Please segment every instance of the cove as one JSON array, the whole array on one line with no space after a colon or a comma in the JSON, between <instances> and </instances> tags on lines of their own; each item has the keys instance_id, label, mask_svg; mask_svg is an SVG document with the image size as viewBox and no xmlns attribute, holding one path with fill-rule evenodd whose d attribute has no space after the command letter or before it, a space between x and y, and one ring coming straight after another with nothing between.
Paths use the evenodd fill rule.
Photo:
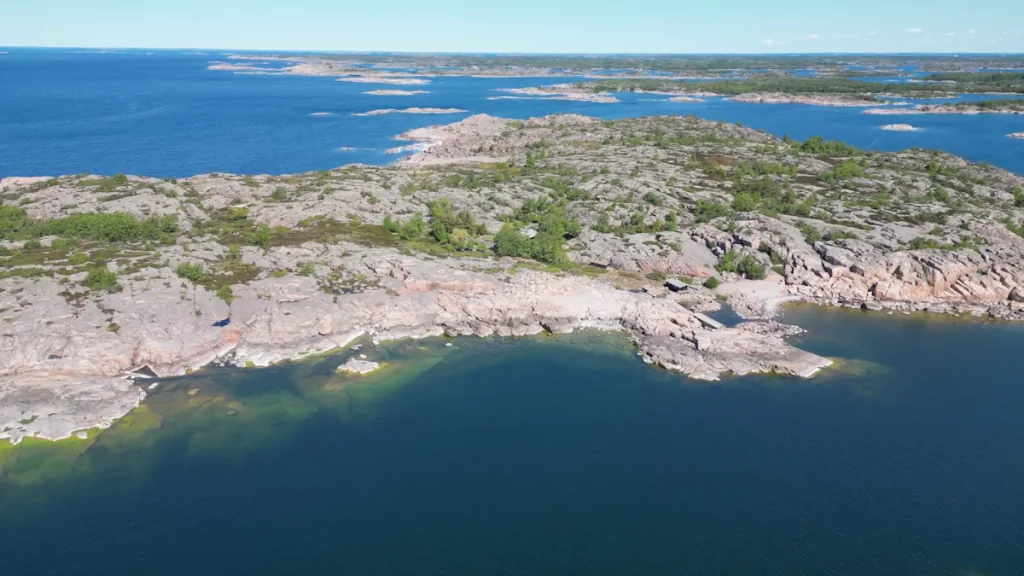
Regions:
<instances>
[{"instance_id":1,"label":"cove","mask_svg":"<svg viewBox=\"0 0 1024 576\"><path fill-rule=\"evenodd\" d=\"M838 359L837 368L809 381L777 377L730 378L718 383L695 382L640 363L617 335L586 334L538 338L405 342L380 350L386 369L363 380L334 377L335 357L260 370L213 370L163 383L126 430L106 430L64 468L32 479L26 462L0 475L0 556L10 573L67 574L145 573L558 574L1014 574L1024 562L1024 475L1022 464L1024 380L1024 327L798 307L787 310L784 320L809 329L797 345Z\"/></svg>"}]
</instances>

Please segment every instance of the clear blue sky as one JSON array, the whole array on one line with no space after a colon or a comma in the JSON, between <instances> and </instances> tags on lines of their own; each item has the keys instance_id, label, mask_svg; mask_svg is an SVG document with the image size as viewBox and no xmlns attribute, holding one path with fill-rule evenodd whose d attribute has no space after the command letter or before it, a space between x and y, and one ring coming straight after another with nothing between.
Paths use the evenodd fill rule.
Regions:
<instances>
[{"instance_id":1,"label":"clear blue sky","mask_svg":"<svg viewBox=\"0 0 1024 576\"><path fill-rule=\"evenodd\" d=\"M824 0L705 0L698 2L679 0L519 0L508 2L479 0L5 0L0 15L0 46L126 47L291 50L644 53L747 52L1024 52L1024 0L853 0L841 3Z\"/></svg>"}]
</instances>

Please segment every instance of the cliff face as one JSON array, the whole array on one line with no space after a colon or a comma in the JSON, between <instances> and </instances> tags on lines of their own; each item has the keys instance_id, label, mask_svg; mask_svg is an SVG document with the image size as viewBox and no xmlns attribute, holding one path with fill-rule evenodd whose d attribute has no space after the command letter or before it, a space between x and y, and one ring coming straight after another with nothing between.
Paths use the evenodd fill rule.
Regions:
<instances>
[{"instance_id":1,"label":"cliff face","mask_svg":"<svg viewBox=\"0 0 1024 576\"><path fill-rule=\"evenodd\" d=\"M695 377L714 378L723 372L773 371L808 376L828 362L785 344L786 328L767 324L714 330L692 311L715 308L715 293L727 294L737 309L750 316L770 315L780 302L797 299L836 305L972 313L1019 320L1024 314L1024 253L1021 177L933 152L867 153L825 141L785 142L749 129L688 118L656 118L603 122L580 116L555 116L518 122L477 115L454 125L417 130L401 136L426 148L392 168L349 166L326 172L280 176L203 175L178 181L122 176L102 178L85 176L0 180L0 437L59 437L107 423L137 404L145 392L124 377L141 369L162 376L179 375L214 361L260 366L346 345L362 334L377 339L439 335L520 335L592 328L628 331L644 359ZM681 277L691 288L670 297L660 285L666 277ZM723 284L717 290L700 286L711 278ZM494 251L526 258L494 257Z\"/></svg>"}]
</instances>

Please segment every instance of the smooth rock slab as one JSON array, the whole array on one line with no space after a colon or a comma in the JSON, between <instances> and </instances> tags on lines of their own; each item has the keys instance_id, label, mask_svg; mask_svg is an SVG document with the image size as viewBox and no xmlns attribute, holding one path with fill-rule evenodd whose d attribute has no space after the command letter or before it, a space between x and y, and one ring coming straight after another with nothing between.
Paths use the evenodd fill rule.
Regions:
<instances>
[{"instance_id":1,"label":"smooth rock slab","mask_svg":"<svg viewBox=\"0 0 1024 576\"><path fill-rule=\"evenodd\" d=\"M350 359L350 360L336 369L340 372L353 373L363 375L378 369L381 364L375 362L357 359Z\"/></svg>"}]
</instances>

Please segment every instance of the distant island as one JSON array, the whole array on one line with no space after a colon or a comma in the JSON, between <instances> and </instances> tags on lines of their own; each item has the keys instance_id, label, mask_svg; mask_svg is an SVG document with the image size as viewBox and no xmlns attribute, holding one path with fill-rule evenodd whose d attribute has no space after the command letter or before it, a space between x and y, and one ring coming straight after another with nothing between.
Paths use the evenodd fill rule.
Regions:
<instances>
[{"instance_id":1,"label":"distant island","mask_svg":"<svg viewBox=\"0 0 1024 576\"><path fill-rule=\"evenodd\" d=\"M912 132L919 131L920 129L911 125L907 124L890 124L882 126L883 130L891 131Z\"/></svg>"},{"instance_id":2,"label":"distant island","mask_svg":"<svg viewBox=\"0 0 1024 576\"><path fill-rule=\"evenodd\" d=\"M746 86L741 91L709 90L732 95L749 92L864 94L950 95L954 93L1024 93L1022 74L1009 72L989 73L986 68L1024 68L1024 60L1018 56L974 56L966 59L937 56L787 56L783 55L719 56L682 55L648 56L582 56L407 54L378 54L260 55L238 54L210 64L209 69L247 74L331 76L350 82L397 84L427 83L429 77L450 76L498 77L579 77L648 82L676 82L688 80L756 81L758 86ZM932 73L922 77L913 77L900 70L915 67ZM864 79L892 76L906 78L905 82L873 82ZM811 75L796 75L796 70L804 70Z\"/></svg>"},{"instance_id":3,"label":"distant island","mask_svg":"<svg viewBox=\"0 0 1024 576\"><path fill-rule=\"evenodd\" d=\"M925 104L917 105L912 108L896 108L874 109L864 110L865 114L889 115L912 114L1012 114L1017 115L1024 114L1024 97L1017 99L1005 99L937 104Z\"/></svg>"},{"instance_id":4,"label":"distant island","mask_svg":"<svg viewBox=\"0 0 1024 576\"><path fill-rule=\"evenodd\" d=\"M934 151L870 152L818 137L799 142L734 125L678 116L606 121L572 114L517 121L478 115L453 124L412 130L398 137L417 151L394 167L357 166L286 176L210 174L181 179L80 175L0 179L0 308L6 343L0 350L0 438L61 438L114 421L140 403L146 389L128 378L179 376L213 362L260 367L348 345L359 336L380 340L438 335L514 335L594 329L626 331L644 360L697 378L714 379L722 373L775 372L810 377L830 363L785 341L798 328L764 321L725 327L704 315L725 300L746 319L771 319L783 302L800 301L837 306L1024 320L1024 177Z\"/></svg>"}]
</instances>

